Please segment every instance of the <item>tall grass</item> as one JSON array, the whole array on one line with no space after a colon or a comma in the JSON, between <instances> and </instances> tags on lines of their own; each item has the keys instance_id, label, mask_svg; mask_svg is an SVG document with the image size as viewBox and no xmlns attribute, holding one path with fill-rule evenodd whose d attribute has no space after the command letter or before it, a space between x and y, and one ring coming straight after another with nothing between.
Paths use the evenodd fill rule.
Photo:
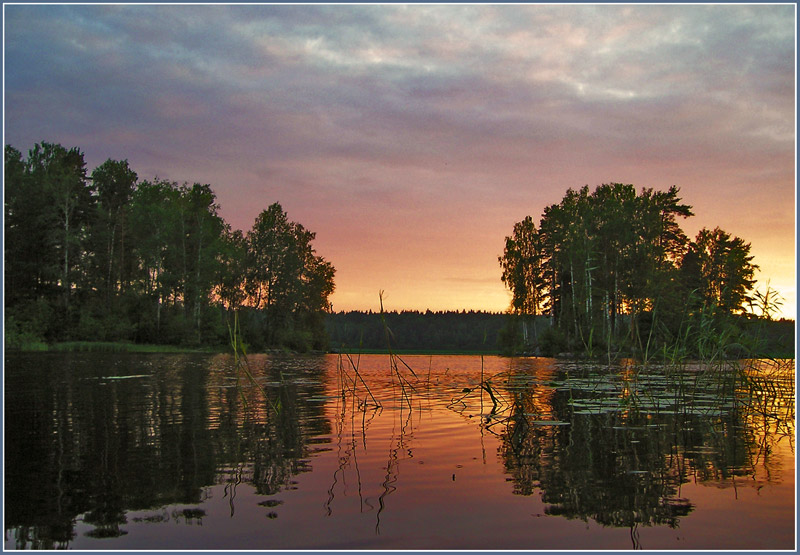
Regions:
<instances>
[{"instance_id":1,"label":"tall grass","mask_svg":"<svg viewBox=\"0 0 800 555\"><path fill-rule=\"evenodd\" d=\"M416 381L418 378L414 370L399 355L394 352L393 343L393 334L386 321L383 300L383 293L382 289L379 293L380 309L380 316L384 331L388 352L390 368L393 377L396 375L401 392L402 397L411 409L411 396L416 390L414 386L405 374L406 369ZM401 364L404 369L401 373Z\"/></svg>"},{"instance_id":2,"label":"tall grass","mask_svg":"<svg viewBox=\"0 0 800 555\"><path fill-rule=\"evenodd\" d=\"M14 346L13 350L25 352L86 352L109 353L178 353L201 352L217 352L214 350L187 348L171 345L141 344L122 342L78 341L70 341L49 344L44 342L34 342L24 343Z\"/></svg>"},{"instance_id":3,"label":"tall grass","mask_svg":"<svg viewBox=\"0 0 800 555\"><path fill-rule=\"evenodd\" d=\"M355 361L350 354L338 354L337 367L341 393L343 398L350 393L358 402L359 407L382 407L381 403L376 399L368 385L359 371L360 354ZM362 402L358 397L358 385L360 382L363 386L367 395ZM354 375L350 376L349 369L352 369ZM344 363L346 358L347 364Z\"/></svg>"},{"instance_id":4,"label":"tall grass","mask_svg":"<svg viewBox=\"0 0 800 555\"><path fill-rule=\"evenodd\" d=\"M273 402L264 388L255 378L250 370L247 355L247 347L242 338L241 330L239 326L239 318L238 311L234 311L234 322L233 327L228 322L229 337L234 359L234 369L236 381L236 386L241 396L245 408L248 402L243 389L239 383L240 375L244 375L249 383L257 389L262 395L267 404L271 407L276 414L280 414L281 404L280 397Z\"/></svg>"}]
</instances>

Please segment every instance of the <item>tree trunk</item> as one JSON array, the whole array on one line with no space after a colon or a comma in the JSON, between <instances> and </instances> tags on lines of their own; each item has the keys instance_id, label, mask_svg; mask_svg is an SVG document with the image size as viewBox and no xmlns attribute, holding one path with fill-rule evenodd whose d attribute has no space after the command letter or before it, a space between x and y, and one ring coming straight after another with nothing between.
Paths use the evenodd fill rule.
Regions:
<instances>
[{"instance_id":1,"label":"tree trunk","mask_svg":"<svg viewBox=\"0 0 800 555\"><path fill-rule=\"evenodd\" d=\"M200 318L201 290L200 285L201 273L200 269L201 263L202 241L202 233L198 230L198 246L196 275L195 292L195 298L194 315L196 328L199 334L200 324Z\"/></svg>"},{"instance_id":2,"label":"tree trunk","mask_svg":"<svg viewBox=\"0 0 800 555\"><path fill-rule=\"evenodd\" d=\"M124 212L120 217L120 255L119 274L120 294L125 291L129 277L128 273L125 269L125 217Z\"/></svg>"},{"instance_id":3,"label":"tree trunk","mask_svg":"<svg viewBox=\"0 0 800 555\"><path fill-rule=\"evenodd\" d=\"M67 196L64 203L64 263L62 279L62 286L64 294L64 305L67 309L69 305L70 284L69 279L69 214L69 197Z\"/></svg>"},{"instance_id":4,"label":"tree trunk","mask_svg":"<svg viewBox=\"0 0 800 555\"><path fill-rule=\"evenodd\" d=\"M112 223L111 230L111 234L108 251L108 266L106 288L107 300L110 300L111 295L112 283L113 260L116 225ZM111 222L112 215L109 210L109 219Z\"/></svg>"},{"instance_id":5,"label":"tree trunk","mask_svg":"<svg viewBox=\"0 0 800 555\"><path fill-rule=\"evenodd\" d=\"M614 285L612 301L611 316L611 326L612 332L615 336L617 332L617 317L619 300L618 289L618 274L616 265L615 263L614 280Z\"/></svg>"},{"instance_id":6,"label":"tree trunk","mask_svg":"<svg viewBox=\"0 0 800 555\"><path fill-rule=\"evenodd\" d=\"M577 308L575 292L575 288L574 271L573 266L572 259L570 259L570 280L573 320L576 337L579 337L579 328L577 316Z\"/></svg>"}]
</instances>

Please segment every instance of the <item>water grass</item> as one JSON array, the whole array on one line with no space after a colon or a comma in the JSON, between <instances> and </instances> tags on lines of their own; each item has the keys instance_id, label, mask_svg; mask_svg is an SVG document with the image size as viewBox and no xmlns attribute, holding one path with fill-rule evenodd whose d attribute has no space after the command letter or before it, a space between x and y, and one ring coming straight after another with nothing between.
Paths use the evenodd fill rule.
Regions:
<instances>
[{"instance_id":1,"label":"water grass","mask_svg":"<svg viewBox=\"0 0 800 555\"><path fill-rule=\"evenodd\" d=\"M342 354L338 355L337 366L340 383L340 389L344 398L348 392L352 394L360 406L369 407L367 406L381 407L381 403L376 399L368 385L359 371L359 366L360 356L357 356L356 360L349 354L345 354L343 358ZM371 403L366 398L362 401L358 399L357 389L359 381L363 385ZM347 367L353 370L353 376L350 376ZM344 364L345 357L349 365Z\"/></svg>"},{"instance_id":2,"label":"water grass","mask_svg":"<svg viewBox=\"0 0 800 555\"><path fill-rule=\"evenodd\" d=\"M172 345L140 344L125 342L76 341L49 343L37 342L23 343L14 349L23 352L86 352L109 353L167 353L218 352L220 349L191 348Z\"/></svg>"},{"instance_id":3,"label":"water grass","mask_svg":"<svg viewBox=\"0 0 800 555\"><path fill-rule=\"evenodd\" d=\"M247 355L247 346L243 341L241 331L239 325L238 311L234 311L234 324L232 328L228 323L230 343L233 352L234 360L234 367L236 382L236 386L240 393L244 406L247 407L247 399L239 382L240 374L243 374L251 385L255 387L262 395L267 403L273 410L276 414L280 414L281 406L280 396L274 403L270 398L265 389L255 378L250 370Z\"/></svg>"},{"instance_id":4,"label":"water grass","mask_svg":"<svg viewBox=\"0 0 800 555\"><path fill-rule=\"evenodd\" d=\"M544 451L551 445L570 446L558 453L592 474L597 469L586 461L602 451L602 445L613 443L615 456L621 461L611 475L633 490L646 482L665 489L642 514L623 511L610 516L601 508L594 512L595 492L588 487L575 507L568 502L555 504L551 514L589 514L599 522L630 526L633 545L638 546L638 526L659 523L677 525L678 518L691 512L693 505L680 496L680 485L692 471L701 481L714 472L733 482L744 473L740 465L766 461L777 441L794 441L794 359L784 360L757 358L757 346L747 344L732 328L717 328L711 314L686 323L674 344L657 345L646 336L640 359L624 359L606 349L607 362L558 360L556 374L543 377L532 371L507 371L488 375L481 355L479 377L472 374L466 383L455 383L460 393L452 396L438 384L432 386L433 362L431 357L427 374L417 372L400 356L394 336L384 317L383 291L379 296L393 395L400 409L396 416L409 422L413 411L403 414L405 406L412 407L412 395L420 394L477 424L480 428L498 438L511 466L533 467L553 458ZM378 404L359 370L360 355L338 355L341 393L362 399L355 406L365 415L370 397ZM387 497L397 489L398 452L407 436L403 427L398 438L393 428L375 531L379 533ZM709 437L700 445L691 427L702 427ZM542 474L521 469L520 475ZM742 436L742 428L756 431ZM738 445L744 445L744 458ZM593 440L599 434L604 441Z\"/></svg>"},{"instance_id":5,"label":"water grass","mask_svg":"<svg viewBox=\"0 0 800 555\"><path fill-rule=\"evenodd\" d=\"M397 354L393 350L393 334L386 321L383 300L383 290L379 291L380 311L380 316L384 331L388 351L390 368L392 375L397 377L401 392L402 397L408 404L411 409L411 394L416 390L402 370L400 364L409 371L413 378L418 379L415 371Z\"/></svg>"}]
</instances>

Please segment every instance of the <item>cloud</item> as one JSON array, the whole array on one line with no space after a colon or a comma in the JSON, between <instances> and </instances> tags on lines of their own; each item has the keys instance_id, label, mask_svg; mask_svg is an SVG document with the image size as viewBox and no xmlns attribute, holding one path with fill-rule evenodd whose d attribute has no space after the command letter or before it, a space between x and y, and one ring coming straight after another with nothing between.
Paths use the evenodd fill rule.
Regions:
<instances>
[{"instance_id":1,"label":"cloud","mask_svg":"<svg viewBox=\"0 0 800 555\"><path fill-rule=\"evenodd\" d=\"M358 266L358 258L378 260L388 241L415 246L436 264L436 253L424 243L449 245L463 259L489 261L475 271L485 276L496 270L491 249L516 220L559 200L567 186L631 180L639 186L681 185L685 194L710 216L734 214L754 205L748 186L784 199L793 193L794 120L794 8L789 5L302 5L120 5L10 5L5 8L6 141L23 151L42 139L82 147L91 167L111 158L128 158L141 177L209 182L217 193L225 215L236 227L249 227L261 206L278 199L318 235L353 239L357 232L381 239L358 242L359 253L326 243L342 257L334 263ZM774 210L788 218L786 201ZM459 257L437 256L455 265ZM427 232L411 232L408 221ZM714 194L715 186L732 194Z\"/></svg>"}]
</instances>

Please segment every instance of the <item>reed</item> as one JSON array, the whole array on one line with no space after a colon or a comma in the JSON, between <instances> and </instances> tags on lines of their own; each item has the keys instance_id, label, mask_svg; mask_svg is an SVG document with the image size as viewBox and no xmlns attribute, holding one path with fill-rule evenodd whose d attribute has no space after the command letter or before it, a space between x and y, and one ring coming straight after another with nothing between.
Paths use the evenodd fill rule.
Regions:
<instances>
[{"instance_id":1,"label":"reed","mask_svg":"<svg viewBox=\"0 0 800 555\"><path fill-rule=\"evenodd\" d=\"M369 403L366 397L363 401L359 401L359 406L368 407L368 406L381 407L381 403L376 399L368 385L359 371L360 353L355 361L349 353L345 353L344 358L342 354L338 354L337 367L342 385L342 392L344 397L345 392L351 393L358 401L357 388L359 382L363 385L371 403ZM349 375L344 363L346 357L349 366L353 372L353 377ZM345 388L345 382L348 384Z\"/></svg>"},{"instance_id":2,"label":"reed","mask_svg":"<svg viewBox=\"0 0 800 555\"><path fill-rule=\"evenodd\" d=\"M267 403L273 410L275 414L279 414L281 410L281 403L280 398L273 402L262 385L257 381L250 370L247 355L247 347L242 338L242 334L239 325L239 318L238 311L234 310L234 323L233 327L228 323L229 338L234 358L234 368L236 379L236 386L241 396L244 406L247 407L247 399L239 382L240 374L242 374L247 378L248 382L260 392Z\"/></svg>"},{"instance_id":3,"label":"reed","mask_svg":"<svg viewBox=\"0 0 800 555\"><path fill-rule=\"evenodd\" d=\"M379 293L380 309L380 316L386 340L390 366L390 370L393 376L397 377L401 392L402 397L411 409L411 394L416 391L414 387L406 376L401 373L399 363L410 372L413 377L417 379L416 373L400 356L395 353L392 345L393 335L386 321L383 300L384 293L382 289Z\"/></svg>"}]
</instances>

